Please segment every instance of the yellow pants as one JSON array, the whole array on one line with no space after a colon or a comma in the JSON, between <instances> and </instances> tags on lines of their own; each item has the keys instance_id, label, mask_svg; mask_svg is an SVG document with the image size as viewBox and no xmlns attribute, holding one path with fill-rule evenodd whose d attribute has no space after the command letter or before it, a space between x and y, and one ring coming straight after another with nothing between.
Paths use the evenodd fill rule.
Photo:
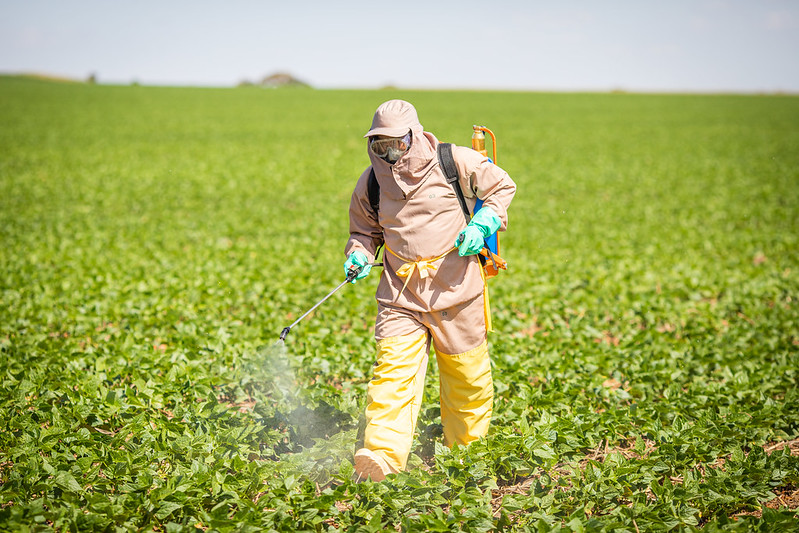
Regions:
<instances>
[{"instance_id":1,"label":"yellow pants","mask_svg":"<svg viewBox=\"0 0 799 533\"><path fill-rule=\"evenodd\" d=\"M406 466L422 401L429 349L432 340L440 375L441 417L446 445L467 444L487 434L492 413L493 389L490 364L484 329L471 334L480 344L460 353L447 353L440 348L451 344L444 329L451 329L450 324L461 320L438 320L433 316L430 324L426 313L413 313L395 309L383 309L379 315L376 333L414 328L415 332L377 339L377 359L373 378L369 384L364 446L383 458L394 473L403 470ZM482 313L482 302L477 305L468 305L459 310L464 313ZM463 336L459 336L455 345L463 342ZM462 323L454 326L462 328Z\"/></svg>"}]
</instances>

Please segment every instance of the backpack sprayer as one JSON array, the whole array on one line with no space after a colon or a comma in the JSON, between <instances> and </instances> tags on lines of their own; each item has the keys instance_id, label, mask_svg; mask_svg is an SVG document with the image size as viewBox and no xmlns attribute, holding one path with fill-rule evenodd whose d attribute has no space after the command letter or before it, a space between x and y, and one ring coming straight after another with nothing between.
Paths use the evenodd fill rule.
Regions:
<instances>
[{"instance_id":1,"label":"backpack sprayer","mask_svg":"<svg viewBox=\"0 0 799 533\"><path fill-rule=\"evenodd\" d=\"M500 269L507 269L506 262L499 257L499 233L495 233L486 239L486 247L480 252L481 256L490 260L483 265L487 278L497 275ZM361 271L363 267L354 267L348 271L347 278L290 325L284 328L279 337L278 344L283 344L292 327L297 324L348 283L352 281ZM485 133L489 134L492 140L492 147L493 159L489 159L495 164L497 161L497 144L495 134L486 127L473 125L472 148L487 158L488 154L485 145ZM475 207L475 212L483 205L483 200L477 199ZM382 263L375 263L371 266L382 266Z\"/></svg>"},{"instance_id":2,"label":"backpack sprayer","mask_svg":"<svg viewBox=\"0 0 799 533\"><path fill-rule=\"evenodd\" d=\"M507 269L507 264L500 256L500 248L499 233L496 232L485 239L485 247L480 253L486 278L491 278L498 274L500 269L504 270ZM497 142L494 133L489 129L483 126L473 125L472 148L487 158L488 154L485 144L485 133L489 134L491 138L493 159L489 158L492 163L497 164ZM476 201L474 211L476 212L483 206L483 200L478 198Z\"/></svg>"}]
</instances>

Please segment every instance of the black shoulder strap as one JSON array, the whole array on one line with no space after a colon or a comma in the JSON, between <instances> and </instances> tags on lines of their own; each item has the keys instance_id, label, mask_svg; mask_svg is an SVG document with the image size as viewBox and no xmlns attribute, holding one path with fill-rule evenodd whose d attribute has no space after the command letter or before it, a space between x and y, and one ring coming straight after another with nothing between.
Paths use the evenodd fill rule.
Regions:
<instances>
[{"instance_id":1,"label":"black shoulder strap","mask_svg":"<svg viewBox=\"0 0 799 533\"><path fill-rule=\"evenodd\" d=\"M369 202L376 219L379 220L378 216L380 196L380 187L375 174L374 168L371 168L367 183L368 194ZM377 246L375 253L375 261L377 261L377 257L379 256L380 250L383 246L383 242ZM375 262L373 266L381 266L384 264Z\"/></svg>"},{"instance_id":2,"label":"black shoulder strap","mask_svg":"<svg viewBox=\"0 0 799 533\"><path fill-rule=\"evenodd\" d=\"M459 176L452 152L452 145L449 143L439 143L437 150L439 161L446 177L448 183L454 188L468 225L470 221L471 216L462 191L459 181Z\"/></svg>"},{"instance_id":3,"label":"black shoulder strap","mask_svg":"<svg viewBox=\"0 0 799 533\"><path fill-rule=\"evenodd\" d=\"M370 173L367 184L369 201L372 209L376 216L379 210L380 192L380 187L375 174L374 168L371 168Z\"/></svg>"}]
</instances>

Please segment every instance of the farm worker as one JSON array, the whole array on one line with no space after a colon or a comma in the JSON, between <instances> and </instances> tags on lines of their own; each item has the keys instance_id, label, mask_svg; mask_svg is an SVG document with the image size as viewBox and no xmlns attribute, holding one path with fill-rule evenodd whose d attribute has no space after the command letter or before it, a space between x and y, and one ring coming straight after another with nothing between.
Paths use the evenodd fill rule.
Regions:
<instances>
[{"instance_id":1,"label":"farm worker","mask_svg":"<svg viewBox=\"0 0 799 533\"><path fill-rule=\"evenodd\" d=\"M453 146L453 154L460 178L459 182L471 213L477 197L485 202L468 226L453 187L447 182L436 153L439 141L420 124L415 107L403 100L389 100L378 107L366 136L371 165L363 172L353 191L349 211L350 236L346 246L345 273L355 266L364 267L352 283L367 276L380 245L384 245L384 269L376 293L378 308L375 329L377 351L373 377L368 386L364 446L355 453L355 469L359 479L379 480L405 469L422 400L430 344L434 347L440 375L440 403L445 445L467 444L486 435L492 414L493 388L487 342L488 303L483 270L477 256L483 245L484 238L507 227L507 210L517 188L507 173L472 148ZM372 169L379 185L379 206L376 213L369 202L368 181Z\"/></svg>"}]
</instances>

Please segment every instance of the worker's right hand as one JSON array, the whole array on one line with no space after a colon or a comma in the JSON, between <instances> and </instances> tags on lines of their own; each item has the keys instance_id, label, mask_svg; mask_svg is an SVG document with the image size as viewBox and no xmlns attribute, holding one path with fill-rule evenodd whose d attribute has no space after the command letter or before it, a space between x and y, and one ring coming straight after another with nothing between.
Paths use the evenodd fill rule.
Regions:
<instances>
[{"instance_id":1,"label":"worker's right hand","mask_svg":"<svg viewBox=\"0 0 799 533\"><path fill-rule=\"evenodd\" d=\"M365 278L369 273L372 267L369 263L369 261L365 254L356 250L351 253L344 264L345 275L349 278L351 271L358 271L357 275L352 279L351 283L356 283L357 280Z\"/></svg>"}]
</instances>

